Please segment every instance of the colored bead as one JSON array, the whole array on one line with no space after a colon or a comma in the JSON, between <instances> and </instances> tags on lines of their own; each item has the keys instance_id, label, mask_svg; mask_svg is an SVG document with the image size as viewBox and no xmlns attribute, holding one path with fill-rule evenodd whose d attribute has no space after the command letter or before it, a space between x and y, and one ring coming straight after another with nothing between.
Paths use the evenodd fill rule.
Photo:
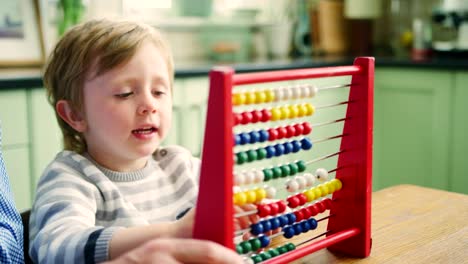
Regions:
<instances>
[{"instance_id":1,"label":"colored bead","mask_svg":"<svg viewBox=\"0 0 468 264\"><path fill-rule=\"evenodd\" d=\"M281 112L282 111L278 108L272 108L271 111L271 120L274 121L280 120L282 115Z\"/></svg>"},{"instance_id":2,"label":"colored bead","mask_svg":"<svg viewBox=\"0 0 468 264\"><path fill-rule=\"evenodd\" d=\"M255 93L251 91L245 93L246 97L245 104L251 104L255 103L256 97Z\"/></svg>"},{"instance_id":3,"label":"colored bead","mask_svg":"<svg viewBox=\"0 0 468 264\"><path fill-rule=\"evenodd\" d=\"M310 230L310 225L308 221L304 221L300 223L301 227L302 227L303 233L305 233Z\"/></svg>"},{"instance_id":4,"label":"colored bead","mask_svg":"<svg viewBox=\"0 0 468 264\"><path fill-rule=\"evenodd\" d=\"M262 235L257 238L259 239L261 244L261 248L263 248L267 247L270 243L270 241L271 241L269 237L264 235Z\"/></svg>"},{"instance_id":5,"label":"colored bead","mask_svg":"<svg viewBox=\"0 0 468 264\"><path fill-rule=\"evenodd\" d=\"M267 198L270 199L272 199L276 197L276 192L277 192L275 188L270 186L265 188L267 194Z\"/></svg>"},{"instance_id":6,"label":"colored bead","mask_svg":"<svg viewBox=\"0 0 468 264\"><path fill-rule=\"evenodd\" d=\"M271 224L269 220L264 220L260 221L262 224L263 228L263 232L267 232L271 230L272 230Z\"/></svg>"},{"instance_id":7,"label":"colored bead","mask_svg":"<svg viewBox=\"0 0 468 264\"><path fill-rule=\"evenodd\" d=\"M271 90L265 90L265 96L266 94L265 102L271 102L275 100L275 95L273 91Z\"/></svg>"},{"instance_id":8,"label":"colored bead","mask_svg":"<svg viewBox=\"0 0 468 264\"><path fill-rule=\"evenodd\" d=\"M307 201L310 202L314 200L315 200L315 195L313 191L314 190L308 190L304 192L304 194L307 198Z\"/></svg>"},{"instance_id":9,"label":"colored bead","mask_svg":"<svg viewBox=\"0 0 468 264\"><path fill-rule=\"evenodd\" d=\"M245 112L241 113L242 117L241 124L247 124L251 122L253 117L251 112Z\"/></svg>"},{"instance_id":10,"label":"colored bead","mask_svg":"<svg viewBox=\"0 0 468 264\"><path fill-rule=\"evenodd\" d=\"M300 105L298 105L298 117L301 117L306 116L308 110L306 106L302 104Z\"/></svg>"},{"instance_id":11,"label":"colored bead","mask_svg":"<svg viewBox=\"0 0 468 264\"><path fill-rule=\"evenodd\" d=\"M281 115L280 119L283 120L289 118L290 112L289 107L287 106L283 106L281 107L280 108Z\"/></svg>"},{"instance_id":12,"label":"colored bead","mask_svg":"<svg viewBox=\"0 0 468 264\"><path fill-rule=\"evenodd\" d=\"M293 250L296 249L295 245L291 243L287 243L289 244L286 244L286 249L287 247L288 252Z\"/></svg>"},{"instance_id":13,"label":"colored bead","mask_svg":"<svg viewBox=\"0 0 468 264\"><path fill-rule=\"evenodd\" d=\"M291 225L295 223L296 221L296 217L294 213L290 213L286 215L288 219L288 224Z\"/></svg>"},{"instance_id":14,"label":"colored bead","mask_svg":"<svg viewBox=\"0 0 468 264\"><path fill-rule=\"evenodd\" d=\"M267 169L263 169L264 181L269 181L273 176L273 171L269 168L265 168Z\"/></svg>"},{"instance_id":15,"label":"colored bead","mask_svg":"<svg viewBox=\"0 0 468 264\"><path fill-rule=\"evenodd\" d=\"M306 167L306 163L302 160L298 160L300 161L296 161L296 163L298 167L298 172L303 172L305 171L307 166Z\"/></svg>"},{"instance_id":16,"label":"colored bead","mask_svg":"<svg viewBox=\"0 0 468 264\"><path fill-rule=\"evenodd\" d=\"M267 204L258 204L257 207L257 215L259 215L261 217L265 217L270 215L271 211L270 206Z\"/></svg>"},{"instance_id":17,"label":"colored bead","mask_svg":"<svg viewBox=\"0 0 468 264\"><path fill-rule=\"evenodd\" d=\"M276 203L278 206L278 213L282 213L286 210L287 206L286 202L282 200L278 201Z\"/></svg>"},{"instance_id":18,"label":"colored bead","mask_svg":"<svg viewBox=\"0 0 468 264\"><path fill-rule=\"evenodd\" d=\"M266 158L271 158L275 156L276 156L276 149L272 146L269 146L265 147L265 148L267 155L266 153Z\"/></svg>"},{"instance_id":19,"label":"colored bead","mask_svg":"<svg viewBox=\"0 0 468 264\"><path fill-rule=\"evenodd\" d=\"M265 261L271 258L271 255L267 252L263 252L258 255L263 259L261 260Z\"/></svg>"},{"instance_id":20,"label":"colored bead","mask_svg":"<svg viewBox=\"0 0 468 264\"><path fill-rule=\"evenodd\" d=\"M290 239L288 238L292 238L295 234L294 228L291 226L288 226L284 227L282 231L283 231L283 235L284 237Z\"/></svg>"},{"instance_id":21,"label":"colored bead","mask_svg":"<svg viewBox=\"0 0 468 264\"><path fill-rule=\"evenodd\" d=\"M322 196L325 196L329 194L329 191L326 185L322 184L321 184L317 186L321 191L322 192Z\"/></svg>"},{"instance_id":22,"label":"colored bead","mask_svg":"<svg viewBox=\"0 0 468 264\"><path fill-rule=\"evenodd\" d=\"M243 249L240 245L236 245L236 252L239 254L243 254Z\"/></svg>"},{"instance_id":23,"label":"colored bead","mask_svg":"<svg viewBox=\"0 0 468 264\"><path fill-rule=\"evenodd\" d=\"M255 103L264 103L266 100L266 95L264 91L256 91L255 94Z\"/></svg>"},{"instance_id":24,"label":"colored bead","mask_svg":"<svg viewBox=\"0 0 468 264\"><path fill-rule=\"evenodd\" d=\"M317 205L318 204L314 204L308 207L310 212L311 212L311 216L315 216L316 215L319 213L319 209Z\"/></svg>"},{"instance_id":25,"label":"colored bead","mask_svg":"<svg viewBox=\"0 0 468 264\"><path fill-rule=\"evenodd\" d=\"M336 179L333 179L332 181L335 186L335 190L340 190L342 187L342 182L338 179L334 178Z\"/></svg>"},{"instance_id":26,"label":"colored bead","mask_svg":"<svg viewBox=\"0 0 468 264\"><path fill-rule=\"evenodd\" d=\"M287 216L283 215L279 216L278 215L278 219L280 223L280 227L284 227L284 226L288 225L289 221Z\"/></svg>"},{"instance_id":27,"label":"colored bead","mask_svg":"<svg viewBox=\"0 0 468 264\"><path fill-rule=\"evenodd\" d=\"M248 190L250 191L246 191L246 203L251 204L251 203L255 203L257 198L256 196L256 192L252 190Z\"/></svg>"},{"instance_id":28,"label":"colored bead","mask_svg":"<svg viewBox=\"0 0 468 264\"><path fill-rule=\"evenodd\" d=\"M299 186L299 189L304 189L306 186L306 179L302 176L296 176L295 179Z\"/></svg>"},{"instance_id":29,"label":"colored bead","mask_svg":"<svg viewBox=\"0 0 468 264\"><path fill-rule=\"evenodd\" d=\"M325 203L326 209L330 210L333 206L333 203L331 199L327 198L328 199L324 199L323 201L324 205Z\"/></svg>"},{"instance_id":30,"label":"colored bead","mask_svg":"<svg viewBox=\"0 0 468 264\"><path fill-rule=\"evenodd\" d=\"M262 116L260 120L262 122L267 122L271 120L271 118L272 114L271 114L270 110L266 109L262 109L264 110L261 110Z\"/></svg>"},{"instance_id":31,"label":"colored bead","mask_svg":"<svg viewBox=\"0 0 468 264\"><path fill-rule=\"evenodd\" d=\"M253 110L252 112L251 110L252 118L251 122L253 123L256 123L260 121L261 121L263 115L261 111L257 110Z\"/></svg>"},{"instance_id":32,"label":"colored bead","mask_svg":"<svg viewBox=\"0 0 468 264\"><path fill-rule=\"evenodd\" d=\"M250 226L250 231L253 235L258 236L258 235L263 233L263 225L260 223L255 223Z\"/></svg>"},{"instance_id":33,"label":"colored bead","mask_svg":"<svg viewBox=\"0 0 468 264\"><path fill-rule=\"evenodd\" d=\"M248 161L251 162L257 160L258 154L257 156L257 151L255 150L249 150L247 151Z\"/></svg>"},{"instance_id":34,"label":"colored bead","mask_svg":"<svg viewBox=\"0 0 468 264\"><path fill-rule=\"evenodd\" d=\"M318 180L322 182L323 182L327 181L329 177L328 172L328 171L323 168L318 168L315 173Z\"/></svg>"},{"instance_id":35,"label":"colored bead","mask_svg":"<svg viewBox=\"0 0 468 264\"><path fill-rule=\"evenodd\" d=\"M301 234L303 230L302 231L302 226L298 223L294 224L293 226L295 234L296 235L297 235Z\"/></svg>"},{"instance_id":36,"label":"colored bead","mask_svg":"<svg viewBox=\"0 0 468 264\"><path fill-rule=\"evenodd\" d=\"M292 99L292 91L291 87L284 87L284 94L283 99L286 100Z\"/></svg>"},{"instance_id":37,"label":"colored bead","mask_svg":"<svg viewBox=\"0 0 468 264\"><path fill-rule=\"evenodd\" d=\"M276 127L277 135L278 133L277 139L282 139L286 137L287 135L287 129L284 127L278 127L277 129Z\"/></svg>"},{"instance_id":38,"label":"colored bead","mask_svg":"<svg viewBox=\"0 0 468 264\"><path fill-rule=\"evenodd\" d=\"M242 173L244 177L244 184L252 184L254 181L254 174L250 172L244 171Z\"/></svg>"},{"instance_id":39,"label":"colored bead","mask_svg":"<svg viewBox=\"0 0 468 264\"><path fill-rule=\"evenodd\" d=\"M315 107L311 104L310 103L306 103L305 106L307 110L306 115L309 116L314 114L315 112Z\"/></svg>"},{"instance_id":40,"label":"colored bead","mask_svg":"<svg viewBox=\"0 0 468 264\"><path fill-rule=\"evenodd\" d=\"M312 129L312 125L308 122L303 122L302 125L303 129L303 133L301 134L305 135L309 135L307 134L311 133Z\"/></svg>"},{"instance_id":41,"label":"colored bead","mask_svg":"<svg viewBox=\"0 0 468 264\"><path fill-rule=\"evenodd\" d=\"M288 250L286 246L281 246L277 248L277 249L280 254L280 255L285 253L289 251ZM289 237L290 239L293 235L290 237Z\"/></svg>"},{"instance_id":42,"label":"colored bead","mask_svg":"<svg viewBox=\"0 0 468 264\"><path fill-rule=\"evenodd\" d=\"M268 133L269 137L268 136L269 141L273 141L277 139L278 139L279 134L277 130L278 129L273 128L269 128L271 129L268 129Z\"/></svg>"},{"instance_id":43,"label":"colored bead","mask_svg":"<svg viewBox=\"0 0 468 264\"><path fill-rule=\"evenodd\" d=\"M262 262L263 260L261 256L259 255L255 255L250 258L254 261L255 264L258 263Z\"/></svg>"},{"instance_id":44,"label":"colored bead","mask_svg":"<svg viewBox=\"0 0 468 264\"><path fill-rule=\"evenodd\" d=\"M292 95L292 99L297 99L301 97L301 88L300 86L296 86L291 88Z\"/></svg>"},{"instance_id":45,"label":"colored bead","mask_svg":"<svg viewBox=\"0 0 468 264\"><path fill-rule=\"evenodd\" d=\"M268 140L269 138L269 133L265 130L258 130L259 138L258 142L259 141L260 142L264 142Z\"/></svg>"},{"instance_id":46,"label":"colored bead","mask_svg":"<svg viewBox=\"0 0 468 264\"><path fill-rule=\"evenodd\" d=\"M243 119L242 114L238 113L234 113L233 116L233 121L234 125L236 125L241 124Z\"/></svg>"},{"instance_id":47,"label":"colored bead","mask_svg":"<svg viewBox=\"0 0 468 264\"><path fill-rule=\"evenodd\" d=\"M292 163L288 164L288 165L290 169L290 175L295 175L298 171L299 170L298 165L294 163Z\"/></svg>"},{"instance_id":48,"label":"colored bead","mask_svg":"<svg viewBox=\"0 0 468 264\"><path fill-rule=\"evenodd\" d=\"M272 258L277 256L280 255L280 254L277 249L271 249L269 250L268 251L268 252L271 256Z\"/></svg>"},{"instance_id":49,"label":"colored bead","mask_svg":"<svg viewBox=\"0 0 468 264\"><path fill-rule=\"evenodd\" d=\"M266 193L265 189L261 188L257 188L256 190L255 188L256 197L256 201L257 203L262 201L262 200L266 198Z\"/></svg>"},{"instance_id":50,"label":"colored bead","mask_svg":"<svg viewBox=\"0 0 468 264\"><path fill-rule=\"evenodd\" d=\"M266 158L267 154L267 151L265 149L261 148L260 148L256 150L257 154L257 160L261 160L265 158Z\"/></svg>"},{"instance_id":51,"label":"colored bead","mask_svg":"<svg viewBox=\"0 0 468 264\"><path fill-rule=\"evenodd\" d=\"M291 140L292 148L292 152L295 153L299 152L302 148L302 144L298 141L297 140L293 140L292 142Z\"/></svg>"},{"instance_id":52,"label":"colored bead","mask_svg":"<svg viewBox=\"0 0 468 264\"><path fill-rule=\"evenodd\" d=\"M291 171L289 166L287 165L282 165L280 166L281 172L281 177L286 177L290 175Z\"/></svg>"},{"instance_id":53,"label":"colored bead","mask_svg":"<svg viewBox=\"0 0 468 264\"><path fill-rule=\"evenodd\" d=\"M232 104L235 105L235 106L244 104L246 100L246 97L244 93L234 93L232 97Z\"/></svg>"},{"instance_id":54,"label":"colored bead","mask_svg":"<svg viewBox=\"0 0 468 264\"><path fill-rule=\"evenodd\" d=\"M318 92L318 90L319 90L317 86L313 85L310 85L309 87L310 97L315 97Z\"/></svg>"},{"instance_id":55,"label":"colored bead","mask_svg":"<svg viewBox=\"0 0 468 264\"><path fill-rule=\"evenodd\" d=\"M280 167L274 167L272 168L273 174L273 179L276 179L282 177L282 171Z\"/></svg>"},{"instance_id":56,"label":"colored bead","mask_svg":"<svg viewBox=\"0 0 468 264\"><path fill-rule=\"evenodd\" d=\"M288 207L293 208L297 208L295 207L299 206L300 202L299 198L295 196L291 196L287 198L288 203Z\"/></svg>"},{"instance_id":57,"label":"colored bead","mask_svg":"<svg viewBox=\"0 0 468 264\"><path fill-rule=\"evenodd\" d=\"M283 155L284 153L284 146L281 144L276 144L275 146L274 144L275 150L275 156L278 156L276 157Z\"/></svg>"},{"instance_id":58,"label":"colored bead","mask_svg":"<svg viewBox=\"0 0 468 264\"><path fill-rule=\"evenodd\" d=\"M243 192L238 192L240 193L236 193L234 194L233 203L236 205L242 205L246 204L247 198L246 194Z\"/></svg>"},{"instance_id":59,"label":"colored bead","mask_svg":"<svg viewBox=\"0 0 468 264\"><path fill-rule=\"evenodd\" d=\"M247 133L244 132L239 134L240 140L240 144L243 145L248 144L250 141L250 135Z\"/></svg>"},{"instance_id":60,"label":"colored bead","mask_svg":"<svg viewBox=\"0 0 468 264\"><path fill-rule=\"evenodd\" d=\"M311 212L309 208L307 207L303 208L302 207L301 211L304 217L304 219L306 219L310 218L312 213Z\"/></svg>"},{"instance_id":61,"label":"colored bead","mask_svg":"<svg viewBox=\"0 0 468 264\"><path fill-rule=\"evenodd\" d=\"M291 179L287 180L285 184L286 186L286 190L289 192L295 192L299 189L299 185L294 179Z\"/></svg>"},{"instance_id":62,"label":"colored bead","mask_svg":"<svg viewBox=\"0 0 468 264\"><path fill-rule=\"evenodd\" d=\"M264 181L264 175L262 171L258 170L253 170L254 175L255 175L254 179L254 183L259 183Z\"/></svg>"},{"instance_id":63,"label":"colored bead","mask_svg":"<svg viewBox=\"0 0 468 264\"><path fill-rule=\"evenodd\" d=\"M303 193L299 193L295 196L299 199L299 205L305 205L303 204L307 203L307 198Z\"/></svg>"},{"instance_id":64,"label":"colored bead","mask_svg":"<svg viewBox=\"0 0 468 264\"><path fill-rule=\"evenodd\" d=\"M285 142L283 143L284 149L284 154L288 154L292 152L293 152L293 146L291 142Z\"/></svg>"},{"instance_id":65,"label":"colored bead","mask_svg":"<svg viewBox=\"0 0 468 264\"><path fill-rule=\"evenodd\" d=\"M271 212L270 215L274 215L278 214L279 209L278 204L274 203L270 203Z\"/></svg>"},{"instance_id":66,"label":"colored bead","mask_svg":"<svg viewBox=\"0 0 468 264\"><path fill-rule=\"evenodd\" d=\"M241 246L243 254L245 254L252 251L252 246L250 242L248 241L244 241L239 244Z\"/></svg>"},{"instance_id":67,"label":"colored bead","mask_svg":"<svg viewBox=\"0 0 468 264\"><path fill-rule=\"evenodd\" d=\"M239 185L244 185L245 183L245 179L244 174L240 173L235 173L234 176L234 181L236 185L241 186Z\"/></svg>"},{"instance_id":68,"label":"colored bead","mask_svg":"<svg viewBox=\"0 0 468 264\"><path fill-rule=\"evenodd\" d=\"M294 136L299 136L303 134L303 131L304 129L302 124L298 123L299 124L294 124L293 126L295 130L295 132Z\"/></svg>"},{"instance_id":69,"label":"colored bead","mask_svg":"<svg viewBox=\"0 0 468 264\"><path fill-rule=\"evenodd\" d=\"M321 213L325 212L326 208L325 204L321 202L319 202L318 201L317 206L319 213Z\"/></svg>"},{"instance_id":70,"label":"colored bead","mask_svg":"<svg viewBox=\"0 0 468 264\"><path fill-rule=\"evenodd\" d=\"M235 146L240 144L241 140L240 135L236 135L238 134L234 135L233 136L233 145Z\"/></svg>"},{"instance_id":71,"label":"colored bead","mask_svg":"<svg viewBox=\"0 0 468 264\"><path fill-rule=\"evenodd\" d=\"M301 96L302 98L306 98L310 96L310 91L308 86L307 85L303 85L302 87L301 85Z\"/></svg>"},{"instance_id":72,"label":"colored bead","mask_svg":"<svg viewBox=\"0 0 468 264\"><path fill-rule=\"evenodd\" d=\"M269 219L271 226L272 230L274 230L280 227L280 222L278 218L274 217L274 218Z\"/></svg>"},{"instance_id":73,"label":"colored bead","mask_svg":"<svg viewBox=\"0 0 468 264\"><path fill-rule=\"evenodd\" d=\"M289 106L289 112L290 110L289 116L290 118L294 118L298 117L299 113L299 109L298 109L297 105L293 105Z\"/></svg>"},{"instance_id":74,"label":"colored bead","mask_svg":"<svg viewBox=\"0 0 468 264\"><path fill-rule=\"evenodd\" d=\"M303 220L304 218L304 214L303 216L302 210L297 210L299 211L295 211L294 213L296 217L296 222L299 222Z\"/></svg>"},{"instance_id":75,"label":"colored bead","mask_svg":"<svg viewBox=\"0 0 468 264\"><path fill-rule=\"evenodd\" d=\"M322 197L322 193L320 189L321 188L314 188L312 189L315 195L316 199L320 197Z\"/></svg>"},{"instance_id":76,"label":"colored bead","mask_svg":"<svg viewBox=\"0 0 468 264\"><path fill-rule=\"evenodd\" d=\"M274 101L279 101L283 100L284 96L284 93L283 88L278 88L273 91L274 95Z\"/></svg>"},{"instance_id":77,"label":"colored bead","mask_svg":"<svg viewBox=\"0 0 468 264\"><path fill-rule=\"evenodd\" d=\"M285 127L287 132L286 134L286 138L289 138L294 137L296 132L295 133L295 128L293 126L289 125Z\"/></svg>"},{"instance_id":78,"label":"colored bead","mask_svg":"<svg viewBox=\"0 0 468 264\"><path fill-rule=\"evenodd\" d=\"M313 144L309 138L304 138L300 140L301 146L303 150L308 150L312 148Z\"/></svg>"},{"instance_id":79,"label":"colored bead","mask_svg":"<svg viewBox=\"0 0 468 264\"><path fill-rule=\"evenodd\" d=\"M310 226L310 230L312 230L316 229L318 224L316 220L317 219L311 218L309 219L308 220Z\"/></svg>"},{"instance_id":80,"label":"colored bead","mask_svg":"<svg viewBox=\"0 0 468 264\"><path fill-rule=\"evenodd\" d=\"M328 189L329 194L333 193L334 191L335 193L335 186L332 181L329 181L327 182L324 183L324 186L325 184Z\"/></svg>"},{"instance_id":81,"label":"colored bead","mask_svg":"<svg viewBox=\"0 0 468 264\"><path fill-rule=\"evenodd\" d=\"M304 173L306 174L303 174L304 179L305 177L306 182L306 186L310 187L314 185L316 181L316 179L313 175L309 173Z\"/></svg>"}]
</instances>

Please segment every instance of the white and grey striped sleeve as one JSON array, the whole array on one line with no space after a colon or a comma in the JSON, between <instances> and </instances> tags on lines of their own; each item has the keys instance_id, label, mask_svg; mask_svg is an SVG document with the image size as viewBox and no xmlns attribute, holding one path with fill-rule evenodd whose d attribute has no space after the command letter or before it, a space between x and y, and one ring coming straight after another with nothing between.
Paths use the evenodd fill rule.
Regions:
<instances>
[{"instance_id":1,"label":"white and grey striped sleeve","mask_svg":"<svg viewBox=\"0 0 468 264\"><path fill-rule=\"evenodd\" d=\"M30 245L29 254L35 263L93 263L108 260L108 251L110 239L117 227L104 228L95 225L95 215L97 208L96 202L100 194L96 186L89 182L63 163L54 163L39 182L30 220Z\"/></svg>"}]
</instances>

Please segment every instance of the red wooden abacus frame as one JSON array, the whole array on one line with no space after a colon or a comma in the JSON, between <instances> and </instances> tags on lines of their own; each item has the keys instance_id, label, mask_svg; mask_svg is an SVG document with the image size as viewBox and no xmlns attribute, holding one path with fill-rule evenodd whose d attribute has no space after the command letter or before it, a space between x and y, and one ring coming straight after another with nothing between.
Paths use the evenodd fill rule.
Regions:
<instances>
[{"instance_id":1,"label":"red wooden abacus frame","mask_svg":"<svg viewBox=\"0 0 468 264\"><path fill-rule=\"evenodd\" d=\"M203 147L199 194L197 203L194 230L194 238L214 241L234 250L233 233L233 164L233 122L232 89L237 85L327 77L352 76L349 93L349 99L343 131L347 136L342 138L338 160L338 168L335 177L342 181L343 187L339 192L333 193L333 206L330 212L333 217L329 218L326 237L266 261L263 263L286 263L307 255L324 248L354 257L366 257L370 254L371 244L371 203L372 179L373 112L374 57L360 57L355 59L353 65L345 66L258 72L254 73L235 74L234 69L227 67L216 67L210 73L210 87L205 134Z\"/></svg>"}]
</instances>

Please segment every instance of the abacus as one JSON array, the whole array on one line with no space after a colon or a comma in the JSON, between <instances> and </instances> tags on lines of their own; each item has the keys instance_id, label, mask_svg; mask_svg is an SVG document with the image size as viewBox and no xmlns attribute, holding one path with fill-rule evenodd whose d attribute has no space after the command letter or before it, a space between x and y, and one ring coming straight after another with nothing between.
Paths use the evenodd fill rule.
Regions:
<instances>
[{"instance_id":1,"label":"abacus","mask_svg":"<svg viewBox=\"0 0 468 264\"><path fill-rule=\"evenodd\" d=\"M199 197L197 203L194 230L194 237L214 241L235 250L251 262L274 263L288 263L324 248L353 257L368 257L371 247L371 207L374 57L360 57L355 59L353 65L244 73L237 74L230 67L216 67L210 73L210 87L202 157ZM314 99L330 90L346 90L345 101L322 106L314 105ZM320 114L325 108L343 107L343 117L319 123L308 122L307 118ZM342 133L321 139L314 138L315 128L332 124L341 124ZM235 218L256 214L260 219L243 230L234 230ZM315 157L311 154L325 141L338 140L336 151L328 153L326 148L320 152L323 156ZM314 80L348 77L348 82L332 85L316 85ZM271 246L271 242L278 236L285 240L298 236L304 241L296 244L287 242L276 247ZM317 162L335 157L334 168L314 167ZM235 208L243 207L250 203L255 210L235 213ZM299 155L306 158L286 161L288 154ZM284 199L274 195L282 192L290 193ZM252 238L248 240L238 238L248 232ZM317 226L323 226L324 231L317 234ZM285 190L278 190L278 186L283 186Z\"/></svg>"}]
</instances>

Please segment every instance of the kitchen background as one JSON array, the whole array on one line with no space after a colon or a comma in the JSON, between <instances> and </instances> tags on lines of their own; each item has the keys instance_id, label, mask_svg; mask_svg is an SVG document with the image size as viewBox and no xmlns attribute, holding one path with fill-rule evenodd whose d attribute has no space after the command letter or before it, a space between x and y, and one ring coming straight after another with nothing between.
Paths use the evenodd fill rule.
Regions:
<instances>
[{"instance_id":1,"label":"kitchen background","mask_svg":"<svg viewBox=\"0 0 468 264\"><path fill-rule=\"evenodd\" d=\"M173 130L166 144L178 143L191 150L194 155L200 155L202 142L208 90L208 72L215 65L229 65L242 72L351 64L355 56L376 56L375 91L374 191L392 185L407 183L464 193L468 193L468 140L464 139L468 131L468 107L465 102L468 96L468 0L252 0L248 1L204 0L145 1L139 0L20 0L14 1L0 0L0 80L0 117L3 134L2 148L18 206L22 210L31 206L36 183L42 171L61 148L60 133L51 107L47 103L40 75L42 62L63 31L77 23L91 18L108 17L121 17L142 20L162 30L172 45L176 69ZM13 22L30 8L29 16L18 20L27 28L28 18L37 35L37 45L7 46L9 35L1 35L10 27L19 27ZM11 59L7 54L25 55L35 48L42 49L42 56L31 55L31 59ZM34 13L35 3L40 19L33 19Z\"/></svg>"}]
</instances>

